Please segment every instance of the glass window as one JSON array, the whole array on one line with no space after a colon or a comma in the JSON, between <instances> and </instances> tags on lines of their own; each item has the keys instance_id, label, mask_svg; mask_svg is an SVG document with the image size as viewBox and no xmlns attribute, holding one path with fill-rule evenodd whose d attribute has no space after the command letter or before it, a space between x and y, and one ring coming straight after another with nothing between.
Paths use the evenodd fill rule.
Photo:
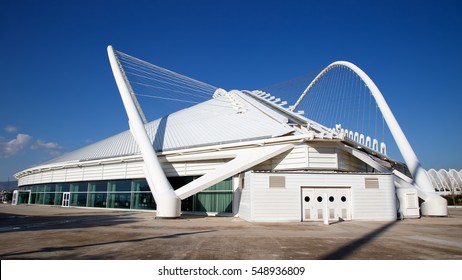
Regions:
<instances>
[{"instance_id":1,"label":"glass window","mask_svg":"<svg viewBox=\"0 0 462 280\"><path fill-rule=\"evenodd\" d=\"M194 195L182 200L181 203L181 210L184 211L194 211L194 205L195 195Z\"/></svg>"},{"instance_id":2,"label":"glass window","mask_svg":"<svg viewBox=\"0 0 462 280\"><path fill-rule=\"evenodd\" d=\"M62 193L56 192L55 195L54 205L62 205L62 198L63 194Z\"/></svg>"},{"instance_id":3,"label":"glass window","mask_svg":"<svg viewBox=\"0 0 462 280\"><path fill-rule=\"evenodd\" d=\"M107 191L107 187L108 183L105 181L97 181L95 182L89 182L88 185L88 192L105 192Z\"/></svg>"},{"instance_id":4,"label":"glass window","mask_svg":"<svg viewBox=\"0 0 462 280\"><path fill-rule=\"evenodd\" d=\"M200 192L195 195L194 206L194 211L205 212L219 212L232 213L232 202L233 192Z\"/></svg>"},{"instance_id":5,"label":"glass window","mask_svg":"<svg viewBox=\"0 0 462 280\"><path fill-rule=\"evenodd\" d=\"M107 194L108 193L90 193L89 192L88 197L87 207L91 207L106 208Z\"/></svg>"},{"instance_id":6,"label":"glass window","mask_svg":"<svg viewBox=\"0 0 462 280\"><path fill-rule=\"evenodd\" d=\"M48 184L46 185L44 185L44 192L55 192L55 186L53 183L52 185Z\"/></svg>"},{"instance_id":7,"label":"glass window","mask_svg":"<svg viewBox=\"0 0 462 280\"><path fill-rule=\"evenodd\" d=\"M232 190L232 178L228 178L206 189L207 190Z\"/></svg>"},{"instance_id":8,"label":"glass window","mask_svg":"<svg viewBox=\"0 0 462 280\"><path fill-rule=\"evenodd\" d=\"M36 200L36 193L31 193L30 198L30 204L35 204Z\"/></svg>"},{"instance_id":9,"label":"glass window","mask_svg":"<svg viewBox=\"0 0 462 280\"><path fill-rule=\"evenodd\" d=\"M108 192L121 192L125 191L130 192L131 190L131 181L129 180L121 180L117 181L109 181L108 184Z\"/></svg>"},{"instance_id":10,"label":"glass window","mask_svg":"<svg viewBox=\"0 0 462 280\"><path fill-rule=\"evenodd\" d=\"M147 192L139 193L141 192L134 192L136 193L132 193L132 209L148 209L155 210L156 208L156 204L154 199L151 193Z\"/></svg>"},{"instance_id":11,"label":"glass window","mask_svg":"<svg viewBox=\"0 0 462 280\"><path fill-rule=\"evenodd\" d=\"M68 183L59 183L61 184L56 184L56 192L69 192L70 190L70 184Z\"/></svg>"},{"instance_id":12,"label":"glass window","mask_svg":"<svg viewBox=\"0 0 462 280\"><path fill-rule=\"evenodd\" d=\"M70 205L73 206L78 206L85 207L86 205L87 197L87 193L71 193L70 200Z\"/></svg>"},{"instance_id":13,"label":"glass window","mask_svg":"<svg viewBox=\"0 0 462 280\"><path fill-rule=\"evenodd\" d=\"M108 196L108 208L119 208L130 209L130 201L131 193L109 193Z\"/></svg>"},{"instance_id":14,"label":"glass window","mask_svg":"<svg viewBox=\"0 0 462 280\"><path fill-rule=\"evenodd\" d=\"M44 202L44 193L40 192L37 192L35 198L35 204L43 204Z\"/></svg>"},{"instance_id":15,"label":"glass window","mask_svg":"<svg viewBox=\"0 0 462 280\"><path fill-rule=\"evenodd\" d=\"M146 180L133 180L132 183L132 191L134 192L138 192L143 191L143 192L147 191L150 192L150 188Z\"/></svg>"},{"instance_id":16,"label":"glass window","mask_svg":"<svg viewBox=\"0 0 462 280\"><path fill-rule=\"evenodd\" d=\"M86 183L80 182L78 183L71 183L70 186L70 192L87 192L88 184Z\"/></svg>"},{"instance_id":17,"label":"glass window","mask_svg":"<svg viewBox=\"0 0 462 280\"><path fill-rule=\"evenodd\" d=\"M55 197L55 193L53 192L54 193L46 192L48 193L44 193L44 204L47 205L54 205L55 201L54 203Z\"/></svg>"},{"instance_id":18,"label":"glass window","mask_svg":"<svg viewBox=\"0 0 462 280\"><path fill-rule=\"evenodd\" d=\"M18 198L17 203L20 204L27 204L29 202L29 198L30 194L29 192L19 192L18 194Z\"/></svg>"},{"instance_id":19,"label":"glass window","mask_svg":"<svg viewBox=\"0 0 462 280\"><path fill-rule=\"evenodd\" d=\"M187 184L192 181L198 177L190 176L185 176L183 177L169 177L168 180L173 188L175 190Z\"/></svg>"},{"instance_id":20,"label":"glass window","mask_svg":"<svg viewBox=\"0 0 462 280\"><path fill-rule=\"evenodd\" d=\"M45 186L43 185L37 185L35 191L38 192L43 192L45 188Z\"/></svg>"}]
</instances>

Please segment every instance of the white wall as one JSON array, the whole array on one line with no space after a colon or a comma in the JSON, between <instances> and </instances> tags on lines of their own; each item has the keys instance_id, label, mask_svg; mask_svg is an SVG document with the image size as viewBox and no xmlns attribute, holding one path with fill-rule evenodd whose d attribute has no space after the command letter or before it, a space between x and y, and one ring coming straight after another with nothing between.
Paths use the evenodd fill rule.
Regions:
<instances>
[{"instance_id":1,"label":"white wall","mask_svg":"<svg viewBox=\"0 0 462 280\"><path fill-rule=\"evenodd\" d=\"M143 162L140 160L136 161L109 163L105 163L86 166L79 166L75 165L65 168L44 171L24 176L19 179L19 186L26 185L46 183L61 182L89 181L104 180L129 179L145 178L143 166ZM187 176L202 175L215 169L226 162L226 160L210 160L208 161L193 161L176 163L162 162L161 164L167 176L171 177L178 176Z\"/></svg>"},{"instance_id":2,"label":"white wall","mask_svg":"<svg viewBox=\"0 0 462 280\"><path fill-rule=\"evenodd\" d=\"M337 141L332 142L317 142L303 143L296 146L291 150L264 162L252 168L254 170L269 170L273 171L294 170L337 170L364 171L364 165L357 159L346 153L339 147ZM55 182L89 181L96 180L132 179L145 177L143 167L143 163L140 159L125 161L114 161L104 161L82 162L80 166L75 163L67 167L45 171L24 176L19 179L19 185L25 185ZM161 165L163 169L168 177L181 176L192 176L201 175L214 170L231 159L230 158L203 160L193 160L178 162L169 162L164 157L160 157Z\"/></svg>"},{"instance_id":3,"label":"white wall","mask_svg":"<svg viewBox=\"0 0 462 280\"><path fill-rule=\"evenodd\" d=\"M242 192L239 216L244 219L250 221L302 221L301 210L302 205L301 196L301 188L304 187L349 187L351 190L351 212L353 220L396 220L396 209L395 190L392 175L380 175L337 173L278 173L256 172L250 171L246 173L245 186ZM269 176L286 176L286 184L285 188L269 188ZM365 177L379 178L379 188L369 189L365 189Z\"/></svg>"}]
</instances>

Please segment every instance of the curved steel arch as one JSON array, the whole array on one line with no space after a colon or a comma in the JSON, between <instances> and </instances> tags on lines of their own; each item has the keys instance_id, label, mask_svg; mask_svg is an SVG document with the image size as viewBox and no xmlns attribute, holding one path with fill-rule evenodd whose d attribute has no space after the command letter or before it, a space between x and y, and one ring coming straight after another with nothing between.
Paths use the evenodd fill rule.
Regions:
<instances>
[{"instance_id":1,"label":"curved steel arch","mask_svg":"<svg viewBox=\"0 0 462 280\"><path fill-rule=\"evenodd\" d=\"M436 191L443 192L445 191L444 186L438 173L435 169L431 169L427 171L428 176L429 176L432 181L432 184L434 181L434 188L438 190Z\"/></svg>"},{"instance_id":2,"label":"curved steel arch","mask_svg":"<svg viewBox=\"0 0 462 280\"><path fill-rule=\"evenodd\" d=\"M413 177L415 187L425 193L424 197L422 197L425 201L422 205L422 211L423 215L447 216L447 205L446 201L436 194L432 184L405 135L380 91L370 77L361 69L352 63L345 61L337 61L332 63L322 70L308 86L301 95L297 102L293 105L292 110L295 110L304 98L308 92L316 83L321 77L333 68L338 67L345 67L355 72L363 81L370 90L372 95L386 122L402 156L410 171Z\"/></svg>"},{"instance_id":3,"label":"curved steel arch","mask_svg":"<svg viewBox=\"0 0 462 280\"><path fill-rule=\"evenodd\" d=\"M453 185L451 181L451 178L448 172L449 171L443 170L445 169L440 169L438 172L439 175L442 180L444 188L446 191L451 192L453 189Z\"/></svg>"},{"instance_id":4,"label":"curved steel arch","mask_svg":"<svg viewBox=\"0 0 462 280\"><path fill-rule=\"evenodd\" d=\"M459 173L455 170L454 169L450 169L449 172L452 178L454 178L454 183L455 190L460 192L462 189L462 178Z\"/></svg>"}]
</instances>

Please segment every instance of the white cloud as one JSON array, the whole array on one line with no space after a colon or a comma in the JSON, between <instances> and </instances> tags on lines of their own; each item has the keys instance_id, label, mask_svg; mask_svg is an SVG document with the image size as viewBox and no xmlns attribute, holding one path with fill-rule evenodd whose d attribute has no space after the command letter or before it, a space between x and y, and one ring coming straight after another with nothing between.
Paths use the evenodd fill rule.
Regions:
<instances>
[{"instance_id":1,"label":"white cloud","mask_svg":"<svg viewBox=\"0 0 462 280\"><path fill-rule=\"evenodd\" d=\"M0 136L0 158L8 158L17 154L21 151L29 148L33 150L44 151L50 155L54 157L61 155L64 148L57 143L53 142L46 142L40 139L37 140L31 144L33 137L29 135L18 133L16 138L8 141L3 137Z\"/></svg>"},{"instance_id":2,"label":"white cloud","mask_svg":"<svg viewBox=\"0 0 462 280\"><path fill-rule=\"evenodd\" d=\"M39 150L37 149L44 150L50 154L52 156L57 156L61 154L61 150L64 148L58 144L53 142L49 142L47 143L40 139L36 140L31 146L31 149L37 150Z\"/></svg>"},{"instance_id":3,"label":"white cloud","mask_svg":"<svg viewBox=\"0 0 462 280\"><path fill-rule=\"evenodd\" d=\"M0 156L7 158L18 153L20 151L27 147L28 144L32 138L30 135L24 134L17 134L16 139L11 140L7 142L3 142L3 140L1 140L0 145Z\"/></svg>"},{"instance_id":4,"label":"white cloud","mask_svg":"<svg viewBox=\"0 0 462 280\"><path fill-rule=\"evenodd\" d=\"M20 128L13 126L9 125L5 127L4 130L9 133L14 133L18 131L19 129Z\"/></svg>"}]
</instances>

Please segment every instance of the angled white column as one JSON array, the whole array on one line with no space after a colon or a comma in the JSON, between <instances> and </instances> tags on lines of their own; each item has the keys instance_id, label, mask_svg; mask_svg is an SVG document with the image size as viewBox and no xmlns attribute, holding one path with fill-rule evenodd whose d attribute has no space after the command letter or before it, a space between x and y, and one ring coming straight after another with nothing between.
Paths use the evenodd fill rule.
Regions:
<instances>
[{"instance_id":1,"label":"angled white column","mask_svg":"<svg viewBox=\"0 0 462 280\"><path fill-rule=\"evenodd\" d=\"M157 210L156 217L167 218L180 217L181 201L175 193L164 173L162 169L150 140L135 104L131 97L128 85L124 77L123 71L112 46L108 46L107 50L113 74L129 120L130 130L141 152L144 163L144 170L147 181L157 205Z\"/></svg>"},{"instance_id":2,"label":"angled white column","mask_svg":"<svg viewBox=\"0 0 462 280\"><path fill-rule=\"evenodd\" d=\"M421 204L422 214L424 215L435 216L448 216L446 199L444 199L436 193L425 171L421 165L416 155L397 121L379 89L368 75L358 67L350 62L342 61L338 61L331 64L318 74L315 79L311 82L294 105L293 110L297 107L304 98L308 92L319 79L332 68L340 66L346 67L352 70L360 77L370 90L378 106L403 157L414 179L414 186L427 194L426 198L422 197L425 201Z\"/></svg>"},{"instance_id":3,"label":"angled white column","mask_svg":"<svg viewBox=\"0 0 462 280\"><path fill-rule=\"evenodd\" d=\"M234 175L253 167L254 166L291 149L294 148L294 144L283 144L281 145L256 147L243 150L230 151L228 155L229 156L221 155L229 158L232 157L232 160L219 167L215 170L209 172L195 180L176 190L176 193L182 200L209 187L226 179Z\"/></svg>"}]
</instances>

